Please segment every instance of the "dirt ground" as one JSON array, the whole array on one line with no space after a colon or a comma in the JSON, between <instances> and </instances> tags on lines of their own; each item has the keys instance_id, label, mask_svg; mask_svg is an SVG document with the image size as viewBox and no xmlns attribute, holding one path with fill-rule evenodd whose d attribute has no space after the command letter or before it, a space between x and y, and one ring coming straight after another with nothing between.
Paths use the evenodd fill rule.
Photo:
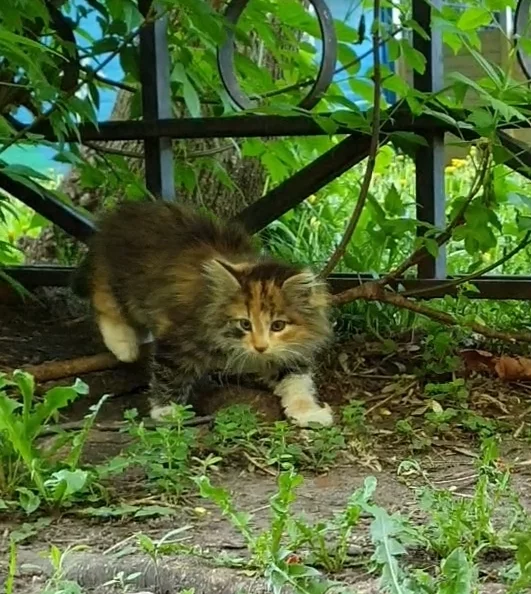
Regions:
<instances>
[{"instance_id":1,"label":"dirt ground","mask_svg":"<svg viewBox=\"0 0 531 594\"><path fill-rule=\"evenodd\" d=\"M418 349L407 342L390 358L380 344L355 341L338 345L322 361L319 380L322 396L339 414L342 406L355 399L363 402L373 430L371 447L363 449L340 466L319 474L306 474L293 509L311 520L322 520L343 509L348 498L370 474L378 479L375 501L391 513L397 511L422 521L417 492L425 484L452 489L466 497L473 489L476 477L474 463L477 452L477 435L458 427L445 434L430 436L430 446L418 450L395 433L396 421L420 415L426 402L418 381L408 374L422 363ZM71 546L84 545L85 551L71 554L65 564L66 573L78 579L88 592L113 592L113 586L101 586L120 572L142 571L137 588L148 590L156 585L164 592L177 592L182 588L195 587L197 592L263 591L264 583L237 570L217 567L212 561L175 557L164 558L156 569L132 547L132 535L140 532L158 540L174 529L188 527L182 532L183 544L207 551L215 557L245 554L245 547L241 537L213 506L199 497L192 497L171 516L136 521L129 519L101 520L69 513L50 519L49 524L20 545L15 593L38 593L51 569L40 555L53 544L62 551ZM0 368L7 369L94 354L105 350L82 304L69 305L62 297L45 292L40 296L45 305L0 305ZM513 484L527 510L531 507L531 448L523 438L531 421L531 389L525 384L508 384L482 377L469 380L469 407L480 415L505 422L508 427L502 450L503 462L513 468ZM99 416L106 421L121 420L126 409L136 407L145 412L142 388L146 380L145 370L126 365L115 369L81 376L91 387L90 397L75 404L62 421L78 420L103 393L114 392ZM255 467L224 469L212 481L229 488L239 509L253 512L256 527L266 527L269 518L268 499L275 490L275 478ZM368 520L362 520L363 530L357 531L351 547L352 567L333 577L360 592L377 592L377 582L358 561L369 547ZM120 433L95 429L88 442L87 457L96 463L119 452L124 442ZM505 591L495 576L499 558L482 563L483 590L489 594ZM9 531L26 521L21 517L7 517L0 514L0 547L7 551ZM276 401L254 397L250 401L273 419L281 415ZM396 472L401 461L414 458L423 472L404 476ZM203 404L199 414L211 413L223 400ZM5 579L7 553L0 560L0 581ZM124 490L124 500L129 503L133 495ZM417 566L429 565L433 561L423 560ZM421 439L423 431L419 424L418 434Z\"/></svg>"}]
</instances>

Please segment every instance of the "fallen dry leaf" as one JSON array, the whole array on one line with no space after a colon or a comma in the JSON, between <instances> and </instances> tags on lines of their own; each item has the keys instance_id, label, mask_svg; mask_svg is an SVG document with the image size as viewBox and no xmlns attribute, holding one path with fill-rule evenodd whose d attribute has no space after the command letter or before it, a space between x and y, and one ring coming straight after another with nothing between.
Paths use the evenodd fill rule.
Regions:
<instances>
[{"instance_id":1,"label":"fallen dry leaf","mask_svg":"<svg viewBox=\"0 0 531 594\"><path fill-rule=\"evenodd\" d=\"M486 351L471 349L465 349L460 353L465 365L465 368L468 373L473 371L480 372L489 372L494 373L500 378L508 381L523 380L531 380L531 358L515 356L515 357L503 355L497 356Z\"/></svg>"},{"instance_id":2,"label":"fallen dry leaf","mask_svg":"<svg viewBox=\"0 0 531 594\"><path fill-rule=\"evenodd\" d=\"M518 380L531 379L531 359L522 357L517 357L501 356L497 361L495 365L495 370L500 378L508 380Z\"/></svg>"}]
</instances>

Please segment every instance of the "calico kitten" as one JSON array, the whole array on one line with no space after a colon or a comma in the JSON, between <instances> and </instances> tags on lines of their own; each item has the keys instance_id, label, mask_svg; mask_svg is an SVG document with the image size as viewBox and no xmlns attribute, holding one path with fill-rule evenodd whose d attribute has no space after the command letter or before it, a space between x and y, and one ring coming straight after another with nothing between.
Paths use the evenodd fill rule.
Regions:
<instances>
[{"instance_id":1,"label":"calico kitten","mask_svg":"<svg viewBox=\"0 0 531 594\"><path fill-rule=\"evenodd\" d=\"M169 413L172 402L186 402L191 392L209 372L255 374L280 398L287 417L300 426L306 426L311 422L328 425L334 422L329 405L319 405L311 372L314 356L332 335L328 315L328 292L310 270L275 261L260 255L243 229L235 224L218 222L172 203L126 203L102 218L98 232L93 236L85 264L86 286L105 345L122 362L132 362L138 358L141 338L150 333L155 340L155 355L152 363L151 416L156 420Z\"/></svg>"}]
</instances>

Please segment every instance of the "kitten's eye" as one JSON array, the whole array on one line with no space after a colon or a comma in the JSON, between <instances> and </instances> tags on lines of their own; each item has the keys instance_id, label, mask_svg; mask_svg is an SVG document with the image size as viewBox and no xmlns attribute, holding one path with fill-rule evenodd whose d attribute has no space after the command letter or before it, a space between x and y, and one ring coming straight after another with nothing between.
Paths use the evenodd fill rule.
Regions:
<instances>
[{"instance_id":1,"label":"kitten's eye","mask_svg":"<svg viewBox=\"0 0 531 594\"><path fill-rule=\"evenodd\" d=\"M250 331L252 327L251 321L248 319L242 319L238 322L240 323L240 327L245 331Z\"/></svg>"},{"instance_id":2,"label":"kitten's eye","mask_svg":"<svg viewBox=\"0 0 531 594\"><path fill-rule=\"evenodd\" d=\"M277 320L272 322L271 327L270 327L273 332L278 332L282 331L285 327L286 326L286 322L282 320Z\"/></svg>"}]
</instances>

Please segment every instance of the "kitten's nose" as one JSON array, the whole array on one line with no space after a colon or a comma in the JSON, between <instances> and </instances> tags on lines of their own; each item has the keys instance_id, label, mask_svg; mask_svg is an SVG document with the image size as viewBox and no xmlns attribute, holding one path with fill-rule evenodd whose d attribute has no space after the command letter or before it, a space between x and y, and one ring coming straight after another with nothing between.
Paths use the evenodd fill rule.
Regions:
<instances>
[{"instance_id":1,"label":"kitten's nose","mask_svg":"<svg viewBox=\"0 0 531 594\"><path fill-rule=\"evenodd\" d=\"M254 347L257 352L260 353L264 353L267 349L268 348L267 345L255 345Z\"/></svg>"}]
</instances>

